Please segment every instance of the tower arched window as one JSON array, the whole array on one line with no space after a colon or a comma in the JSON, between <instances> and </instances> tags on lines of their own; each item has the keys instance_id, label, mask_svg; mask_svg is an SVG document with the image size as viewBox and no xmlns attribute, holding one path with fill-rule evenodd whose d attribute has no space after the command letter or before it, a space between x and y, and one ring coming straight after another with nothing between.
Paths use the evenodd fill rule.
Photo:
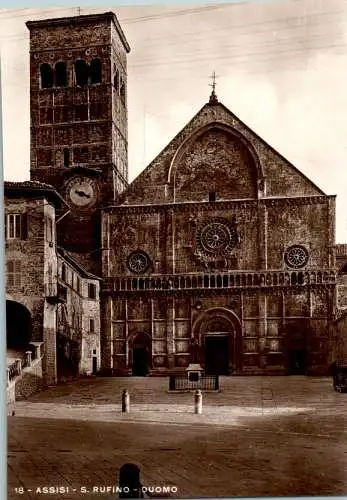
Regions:
<instances>
[{"instance_id":1,"label":"tower arched window","mask_svg":"<svg viewBox=\"0 0 347 500\"><path fill-rule=\"evenodd\" d=\"M76 84L81 87L82 87L88 84L89 72L89 65L84 60L80 59L75 61L75 68Z\"/></svg>"},{"instance_id":2,"label":"tower arched window","mask_svg":"<svg viewBox=\"0 0 347 500\"><path fill-rule=\"evenodd\" d=\"M102 71L101 62L99 58L95 58L91 61L90 66L90 80L92 84L101 83L102 79Z\"/></svg>"},{"instance_id":3,"label":"tower arched window","mask_svg":"<svg viewBox=\"0 0 347 500\"><path fill-rule=\"evenodd\" d=\"M55 66L55 86L58 87L66 87L67 85L67 70L66 63L64 62L57 62Z\"/></svg>"},{"instance_id":4,"label":"tower arched window","mask_svg":"<svg viewBox=\"0 0 347 500\"><path fill-rule=\"evenodd\" d=\"M43 63L40 67L41 84L41 88L52 88L53 86L53 69L51 65L47 63Z\"/></svg>"}]
</instances>

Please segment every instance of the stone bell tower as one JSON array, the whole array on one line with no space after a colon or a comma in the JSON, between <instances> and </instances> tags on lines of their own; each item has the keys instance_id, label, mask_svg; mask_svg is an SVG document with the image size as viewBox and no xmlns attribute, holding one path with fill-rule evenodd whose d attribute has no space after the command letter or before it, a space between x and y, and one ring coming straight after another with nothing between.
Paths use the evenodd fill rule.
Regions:
<instances>
[{"instance_id":1,"label":"stone bell tower","mask_svg":"<svg viewBox=\"0 0 347 500\"><path fill-rule=\"evenodd\" d=\"M130 49L119 23L114 13L108 12L101 14L85 15L28 22L27 26L30 31L30 98L31 120L31 160L30 167L31 179L53 185L69 204L71 210L58 225L58 243L77 255L83 265L95 272L100 272L100 208L113 202L128 184L127 141L127 54Z\"/></svg>"}]
</instances>

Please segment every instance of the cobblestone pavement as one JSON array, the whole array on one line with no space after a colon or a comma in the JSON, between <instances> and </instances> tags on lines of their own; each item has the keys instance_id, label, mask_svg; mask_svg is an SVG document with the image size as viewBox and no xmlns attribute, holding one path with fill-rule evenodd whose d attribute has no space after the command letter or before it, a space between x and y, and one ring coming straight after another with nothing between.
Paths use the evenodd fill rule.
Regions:
<instances>
[{"instance_id":1,"label":"cobblestone pavement","mask_svg":"<svg viewBox=\"0 0 347 500\"><path fill-rule=\"evenodd\" d=\"M47 497L51 499L116 498L115 492L100 494L101 488L116 485L119 466L132 460L141 466L143 484L150 486L173 486L173 497L198 496L278 496L347 494L346 466L347 462L346 394L339 394L332 390L331 379L300 377L224 377L221 384L221 393L203 393L203 414L194 415L193 394L167 394L168 380L164 378L97 378L87 379L48 389L10 407L8 421L8 498L34 498ZM121 414L121 394L124 387L129 390L131 398L130 414ZM46 494L36 489L45 486L69 488L64 494Z\"/></svg>"}]
</instances>

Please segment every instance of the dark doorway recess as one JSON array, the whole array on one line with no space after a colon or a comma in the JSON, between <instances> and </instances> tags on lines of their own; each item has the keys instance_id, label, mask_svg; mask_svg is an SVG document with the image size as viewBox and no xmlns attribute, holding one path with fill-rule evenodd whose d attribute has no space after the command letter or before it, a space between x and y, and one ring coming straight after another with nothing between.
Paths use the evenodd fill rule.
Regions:
<instances>
[{"instance_id":1,"label":"dark doorway recess","mask_svg":"<svg viewBox=\"0 0 347 500\"><path fill-rule=\"evenodd\" d=\"M31 315L27 308L18 302L7 300L6 303L6 324L7 346L8 349L13 349L24 350L28 349L29 342L31 341Z\"/></svg>"},{"instance_id":2,"label":"dark doorway recess","mask_svg":"<svg viewBox=\"0 0 347 500\"><path fill-rule=\"evenodd\" d=\"M135 347L133 350L133 364L132 371L133 375L138 376L145 376L148 374L149 370L147 358L147 349L144 347Z\"/></svg>"},{"instance_id":3,"label":"dark doorway recess","mask_svg":"<svg viewBox=\"0 0 347 500\"><path fill-rule=\"evenodd\" d=\"M135 376L144 376L148 375L151 365L151 340L149 336L144 333L139 333L135 338L133 342L132 351L132 374Z\"/></svg>"},{"instance_id":4,"label":"dark doorway recess","mask_svg":"<svg viewBox=\"0 0 347 500\"><path fill-rule=\"evenodd\" d=\"M95 356L93 356L92 363L92 371L93 375L96 375L97 371L97 357Z\"/></svg>"},{"instance_id":5,"label":"dark doorway recess","mask_svg":"<svg viewBox=\"0 0 347 500\"><path fill-rule=\"evenodd\" d=\"M307 371L307 353L305 349L295 349L288 351L287 366L289 375L306 375Z\"/></svg>"},{"instance_id":6,"label":"dark doorway recess","mask_svg":"<svg viewBox=\"0 0 347 500\"><path fill-rule=\"evenodd\" d=\"M229 336L225 335L207 335L205 338L205 370L206 374L211 375L229 375Z\"/></svg>"}]
</instances>

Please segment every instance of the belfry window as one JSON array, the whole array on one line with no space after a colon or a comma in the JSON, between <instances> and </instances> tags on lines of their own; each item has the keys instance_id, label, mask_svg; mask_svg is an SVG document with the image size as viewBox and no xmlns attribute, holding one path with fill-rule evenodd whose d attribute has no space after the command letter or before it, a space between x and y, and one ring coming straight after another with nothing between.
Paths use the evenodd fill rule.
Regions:
<instances>
[{"instance_id":1,"label":"belfry window","mask_svg":"<svg viewBox=\"0 0 347 500\"><path fill-rule=\"evenodd\" d=\"M41 84L41 88L52 88L53 86L53 69L50 64L46 63L44 63L40 66Z\"/></svg>"},{"instance_id":2,"label":"belfry window","mask_svg":"<svg viewBox=\"0 0 347 500\"><path fill-rule=\"evenodd\" d=\"M96 58L91 61L90 66L90 80L91 84L101 83L102 77L102 72L101 63L100 59Z\"/></svg>"},{"instance_id":3,"label":"belfry window","mask_svg":"<svg viewBox=\"0 0 347 500\"><path fill-rule=\"evenodd\" d=\"M216 192L209 192L209 202L215 202L216 200Z\"/></svg>"},{"instance_id":4,"label":"belfry window","mask_svg":"<svg viewBox=\"0 0 347 500\"><path fill-rule=\"evenodd\" d=\"M75 66L76 84L81 87L82 87L88 84L89 72L89 67L85 60L80 59L76 61L75 62Z\"/></svg>"},{"instance_id":5,"label":"belfry window","mask_svg":"<svg viewBox=\"0 0 347 500\"><path fill-rule=\"evenodd\" d=\"M67 72L66 63L64 62L57 62L55 66L55 86L58 87L66 87L67 85Z\"/></svg>"}]
</instances>

